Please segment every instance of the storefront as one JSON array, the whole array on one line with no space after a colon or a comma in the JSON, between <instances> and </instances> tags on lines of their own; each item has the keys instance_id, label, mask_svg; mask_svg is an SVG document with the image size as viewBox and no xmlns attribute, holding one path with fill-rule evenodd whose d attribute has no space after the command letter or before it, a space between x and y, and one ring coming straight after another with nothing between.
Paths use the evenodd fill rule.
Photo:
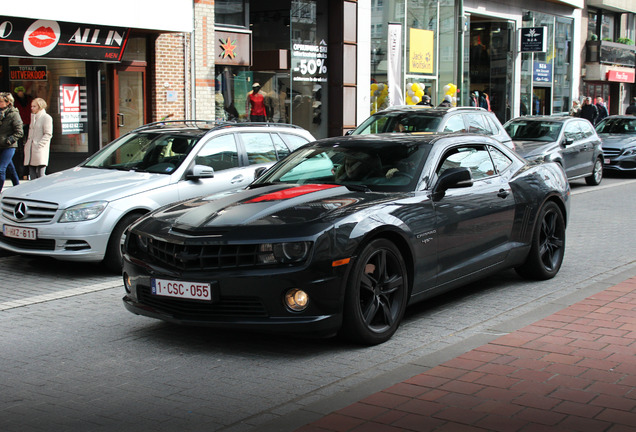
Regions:
<instances>
[{"instance_id":1,"label":"storefront","mask_svg":"<svg viewBox=\"0 0 636 432\"><path fill-rule=\"evenodd\" d=\"M130 15L121 17L112 11L126 2L115 0L108 10L83 12L86 8L64 10L58 6L38 0L25 11L13 4L3 8L8 14L0 17L0 91L11 91L16 99L16 105L29 104L32 98L43 98L47 104L47 112L53 117L53 136L51 142L48 173L74 166L115 138L147 122L150 110L148 76L152 73L153 41L161 33L132 27L145 25L149 28L163 27L163 20L155 18L151 23ZM189 14L177 13L176 22L168 25L166 30L176 31L179 27L190 30L192 23L192 10ZM30 123L30 111L26 109L23 122ZM18 151L13 161L21 165L21 156ZM15 89L21 90L21 99Z\"/></svg>"},{"instance_id":2,"label":"storefront","mask_svg":"<svg viewBox=\"0 0 636 432\"><path fill-rule=\"evenodd\" d=\"M327 137L328 77L328 15L327 0L284 0L271 2L247 1L243 2L221 1L215 4L215 38L216 42L215 71L216 103L215 118L223 120L250 121L250 109L247 99L255 83L260 84L260 92L264 97L267 121L295 124L308 130L316 137Z\"/></svg>"},{"instance_id":3,"label":"storefront","mask_svg":"<svg viewBox=\"0 0 636 432\"><path fill-rule=\"evenodd\" d=\"M457 52L458 48L457 27L457 9L455 0L423 1L385 0L371 0L371 38L370 93L370 103L369 112L373 113L391 105L420 103L425 96L430 97L433 105L439 104L449 94L457 104Z\"/></svg>"},{"instance_id":4,"label":"storefront","mask_svg":"<svg viewBox=\"0 0 636 432\"><path fill-rule=\"evenodd\" d=\"M578 43L578 34L575 28L575 17L580 15L580 10L569 2L538 3L535 10L528 10L526 4L516 1L504 6L493 2L480 2L464 1L466 24L464 36L464 82L462 86L462 99L465 105L477 105L492 110L502 123L517 115L550 115L568 112L578 84L578 75L574 77L574 64L579 62L575 47Z\"/></svg>"}]
</instances>

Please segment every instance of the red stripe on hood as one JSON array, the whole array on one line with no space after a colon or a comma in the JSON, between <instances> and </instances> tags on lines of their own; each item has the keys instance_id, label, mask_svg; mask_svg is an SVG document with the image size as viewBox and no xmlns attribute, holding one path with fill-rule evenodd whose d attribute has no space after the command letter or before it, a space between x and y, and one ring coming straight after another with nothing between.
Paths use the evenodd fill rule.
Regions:
<instances>
[{"instance_id":1,"label":"red stripe on hood","mask_svg":"<svg viewBox=\"0 0 636 432\"><path fill-rule=\"evenodd\" d=\"M312 185L307 185L299 186L268 194L246 201L246 203L251 203L282 200L293 198L307 194L331 188L339 187L339 185L317 184Z\"/></svg>"}]
</instances>

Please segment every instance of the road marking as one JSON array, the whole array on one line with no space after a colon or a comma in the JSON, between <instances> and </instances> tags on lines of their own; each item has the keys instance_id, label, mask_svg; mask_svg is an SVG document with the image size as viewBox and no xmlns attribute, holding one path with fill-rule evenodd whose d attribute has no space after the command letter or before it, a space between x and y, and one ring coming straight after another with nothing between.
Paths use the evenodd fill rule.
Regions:
<instances>
[{"instance_id":1,"label":"road marking","mask_svg":"<svg viewBox=\"0 0 636 432\"><path fill-rule=\"evenodd\" d=\"M636 183L636 179L631 180L623 181L617 183L605 184L597 186L590 186L578 188L578 186L576 190L572 190L572 195L598 191L615 187Z\"/></svg>"},{"instance_id":2,"label":"road marking","mask_svg":"<svg viewBox=\"0 0 636 432\"><path fill-rule=\"evenodd\" d=\"M81 288L76 288L39 295L0 303L0 311L3 311L31 305L75 296L105 290L122 286L122 282L114 282L105 282Z\"/></svg>"}]
</instances>

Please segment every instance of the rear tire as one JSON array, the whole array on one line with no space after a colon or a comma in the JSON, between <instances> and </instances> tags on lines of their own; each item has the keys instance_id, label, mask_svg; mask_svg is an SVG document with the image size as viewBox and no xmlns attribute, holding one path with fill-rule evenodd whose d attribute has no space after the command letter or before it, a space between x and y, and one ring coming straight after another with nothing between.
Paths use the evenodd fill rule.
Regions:
<instances>
[{"instance_id":1,"label":"rear tire","mask_svg":"<svg viewBox=\"0 0 636 432\"><path fill-rule=\"evenodd\" d=\"M109 240L105 256L103 263L107 269L115 273L121 274L123 262L123 252L122 250L125 239L125 232L129 225L130 225L143 215L138 213L133 213L123 217L115 227L112 232Z\"/></svg>"},{"instance_id":2,"label":"rear tire","mask_svg":"<svg viewBox=\"0 0 636 432\"><path fill-rule=\"evenodd\" d=\"M565 224L563 215L560 209L556 203L550 201L545 204L541 210L533 235L531 242L531 249L524 263L515 269L518 274L528 279L539 280L545 280L553 278L558 272L560 268L564 257L565 247Z\"/></svg>"},{"instance_id":3,"label":"rear tire","mask_svg":"<svg viewBox=\"0 0 636 432\"><path fill-rule=\"evenodd\" d=\"M385 239L375 239L365 246L354 262L354 266L348 278L345 299L343 323L343 333L350 341L367 345L373 345L385 342L393 336L402 320L408 299L408 274L402 257L397 247L391 242Z\"/></svg>"},{"instance_id":4,"label":"rear tire","mask_svg":"<svg viewBox=\"0 0 636 432\"><path fill-rule=\"evenodd\" d=\"M600 184L602 180L603 176L603 163L601 158L599 156L595 162L593 170L592 175L585 178L586 184L591 186L595 186Z\"/></svg>"}]
</instances>

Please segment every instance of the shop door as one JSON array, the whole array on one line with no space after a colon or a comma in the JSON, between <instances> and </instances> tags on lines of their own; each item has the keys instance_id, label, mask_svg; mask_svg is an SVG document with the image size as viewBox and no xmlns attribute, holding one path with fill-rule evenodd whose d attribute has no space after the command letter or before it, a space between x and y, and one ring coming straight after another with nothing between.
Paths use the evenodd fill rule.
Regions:
<instances>
[{"instance_id":1,"label":"shop door","mask_svg":"<svg viewBox=\"0 0 636 432\"><path fill-rule=\"evenodd\" d=\"M534 87L533 91L532 114L535 115L550 115L552 110L551 103L552 99L551 94L551 88L547 87Z\"/></svg>"},{"instance_id":2,"label":"shop door","mask_svg":"<svg viewBox=\"0 0 636 432\"><path fill-rule=\"evenodd\" d=\"M115 67L113 81L114 85L113 98L113 106L115 111L111 117L114 119L112 130L113 139L121 136L146 123L145 102L144 94L145 84L145 67L135 66Z\"/></svg>"},{"instance_id":3,"label":"shop door","mask_svg":"<svg viewBox=\"0 0 636 432\"><path fill-rule=\"evenodd\" d=\"M465 45L465 59L464 68L468 86L468 92L462 95L464 105L471 105L476 104L485 108L489 107L502 123L510 119L512 114L509 105L513 95L514 57L514 23L496 18L476 15L468 15L470 31L466 33L464 41ZM474 93L475 99L471 98Z\"/></svg>"}]
</instances>

